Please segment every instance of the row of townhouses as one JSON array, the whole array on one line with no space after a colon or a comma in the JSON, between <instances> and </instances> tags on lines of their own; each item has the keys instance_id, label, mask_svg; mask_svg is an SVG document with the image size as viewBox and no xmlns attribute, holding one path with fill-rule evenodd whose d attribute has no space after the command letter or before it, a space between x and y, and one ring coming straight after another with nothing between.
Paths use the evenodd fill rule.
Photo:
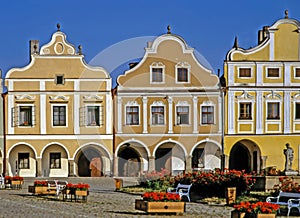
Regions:
<instances>
[{"instance_id":1,"label":"row of townhouses","mask_svg":"<svg viewBox=\"0 0 300 218\"><path fill-rule=\"evenodd\" d=\"M300 131L300 24L297 20L289 19L287 12L285 17L258 31L258 45L249 49L240 49L236 38L233 48L227 53L224 63L224 73L221 79L196 58L193 48L189 47L183 38L170 32L159 36L147 45L143 58L137 63L132 63L127 71L118 77L116 89L111 87L112 80L108 72L102 67L89 66L85 61L80 46L78 50L66 40L66 35L59 29L53 34L50 42L40 47L38 40L30 40L30 63L22 68L13 68L6 73L4 84L6 88L0 102L2 126L0 125L1 136L0 151L0 173L7 175L17 174L26 177L44 176L49 177L88 176L95 177L107 175L122 176L137 176L146 171L159 170L164 167L174 174L185 171L213 169L222 167L226 168L260 172L263 168L274 167L283 171L285 162L283 150L288 142L294 150L293 168L299 172Z\"/></svg>"}]
</instances>

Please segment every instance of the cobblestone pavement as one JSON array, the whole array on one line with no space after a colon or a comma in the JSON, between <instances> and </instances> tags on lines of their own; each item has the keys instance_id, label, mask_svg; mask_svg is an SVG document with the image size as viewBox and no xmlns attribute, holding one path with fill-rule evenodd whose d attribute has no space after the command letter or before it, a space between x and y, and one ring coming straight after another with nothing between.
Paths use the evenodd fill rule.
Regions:
<instances>
[{"instance_id":1,"label":"cobblestone pavement","mask_svg":"<svg viewBox=\"0 0 300 218\"><path fill-rule=\"evenodd\" d=\"M115 191L115 183L113 178L107 177L102 177L100 178L68 178L64 179L60 178L60 180L66 180L72 183L86 183L90 184L90 193L86 203L74 202L66 202L58 200L53 197L39 196L35 196L28 192L28 185L33 185L34 179L25 178L23 186L21 190L0 190L0 209L1 207L0 217L15 217L13 218L22 217L90 217L162 217L157 215L147 215L142 211L134 210L134 201L140 196ZM229 218L232 208L224 206L213 206L197 203L186 203L186 212L179 217L200 217L211 218L220 217ZM124 181L124 186L131 185L134 183L129 181ZM174 215L164 215L163 217L175 217ZM63 197L59 195L60 200Z\"/></svg>"}]
</instances>

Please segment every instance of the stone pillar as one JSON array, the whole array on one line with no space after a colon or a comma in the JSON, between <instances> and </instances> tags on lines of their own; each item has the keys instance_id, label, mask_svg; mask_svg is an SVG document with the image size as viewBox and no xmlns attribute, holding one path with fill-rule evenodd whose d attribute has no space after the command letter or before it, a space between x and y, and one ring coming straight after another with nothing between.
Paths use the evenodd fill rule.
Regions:
<instances>
[{"instance_id":1,"label":"stone pillar","mask_svg":"<svg viewBox=\"0 0 300 218\"><path fill-rule=\"evenodd\" d=\"M117 133L122 133L122 122L123 124L122 115L122 100L120 96L118 96L117 99Z\"/></svg>"},{"instance_id":2,"label":"stone pillar","mask_svg":"<svg viewBox=\"0 0 300 218\"><path fill-rule=\"evenodd\" d=\"M172 97L169 96L167 100L168 100L168 114L169 118L168 125L169 123L168 128L168 133L173 133L173 109L172 104L173 100L172 102Z\"/></svg>"},{"instance_id":3,"label":"stone pillar","mask_svg":"<svg viewBox=\"0 0 300 218\"><path fill-rule=\"evenodd\" d=\"M148 133L147 126L148 126L148 122L146 121L148 121L147 116L148 118L147 113L147 103L148 101L147 96L143 96L142 98L143 104L143 133Z\"/></svg>"},{"instance_id":4,"label":"stone pillar","mask_svg":"<svg viewBox=\"0 0 300 218\"><path fill-rule=\"evenodd\" d=\"M261 156L261 169L265 169L266 168L266 164L267 156Z\"/></svg>"},{"instance_id":5,"label":"stone pillar","mask_svg":"<svg viewBox=\"0 0 300 218\"><path fill-rule=\"evenodd\" d=\"M224 154L224 168L230 169L229 168L229 156Z\"/></svg>"},{"instance_id":6,"label":"stone pillar","mask_svg":"<svg viewBox=\"0 0 300 218\"><path fill-rule=\"evenodd\" d=\"M150 156L149 159L148 173L149 172L156 170L155 169L155 157L154 156Z\"/></svg>"},{"instance_id":7,"label":"stone pillar","mask_svg":"<svg viewBox=\"0 0 300 218\"><path fill-rule=\"evenodd\" d=\"M192 162L191 164L192 160L192 156L190 155L186 156L185 159L186 164L185 171L188 172L192 172Z\"/></svg>"},{"instance_id":8,"label":"stone pillar","mask_svg":"<svg viewBox=\"0 0 300 218\"><path fill-rule=\"evenodd\" d=\"M113 162L114 164L113 163L114 167L113 172L113 176L116 176L117 178L118 174L118 163L119 157L115 157Z\"/></svg>"},{"instance_id":9,"label":"stone pillar","mask_svg":"<svg viewBox=\"0 0 300 218\"><path fill-rule=\"evenodd\" d=\"M73 175L74 177L76 173L74 172L76 172L75 169L74 160L68 160L69 172L68 171L69 176L73 177Z\"/></svg>"},{"instance_id":10,"label":"stone pillar","mask_svg":"<svg viewBox=\"0 0 300 218\"><path fill-rule=\"evenodd\" d=\"M194 123L193 128L193 133L198 133L198 98L197 96L193 96L193 125Z\"/></svg>"},{"instance_id":11,"label":"stone pillar","mask_svg":"<svg viewBox=\"0 0 300 218\"><path fill-rule=\"evenodd\" d=\"M46 174L45 176L42 168L42 158L36 158L36 175L37 177L41 177L46 176Z\"/></svg>"}]
</instances>

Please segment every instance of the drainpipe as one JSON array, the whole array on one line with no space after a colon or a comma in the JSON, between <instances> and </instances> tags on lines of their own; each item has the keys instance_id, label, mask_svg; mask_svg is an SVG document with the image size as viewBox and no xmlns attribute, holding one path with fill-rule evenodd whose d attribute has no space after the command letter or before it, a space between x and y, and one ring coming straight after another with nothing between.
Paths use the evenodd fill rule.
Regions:
<instances>
[{"instance_id":1,"label":"drainpipe","mask_svg":"<svg viewBox=\"0 0 300 218\"><path fill-rule=\"evenodd\" d=\"M2 131L3 137L3 167L2 171L5 177L6 171L6 102L5 104L6 100L7 92L1 94L3 103L3 110L2 108L3 114L3 133Z\"/></svg>"}]
</instances>

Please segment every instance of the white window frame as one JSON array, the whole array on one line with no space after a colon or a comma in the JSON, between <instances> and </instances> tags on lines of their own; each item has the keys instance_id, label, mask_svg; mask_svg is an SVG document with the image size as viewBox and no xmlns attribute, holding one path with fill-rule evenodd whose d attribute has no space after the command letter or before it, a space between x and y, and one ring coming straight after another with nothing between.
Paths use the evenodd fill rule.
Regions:
<instances>
[{"instance_id":1,"label":"white window frame","mask_svg":"<svg viewBox=\"0 0 300 218\"><path fill-rule=\"evenodd\" d=\"M200 106L200 126L208 126L215 125L216 123L216 108L215 104L212 103L214 102L208 101L207 102L203 102ZM205 123L204 125L202 122L202 115L203 117L202 111L202 107L213 107L213 123L211 124Z\"/></svg>"},{"instance_id":2,"label":"white window frame","mask_svg":"<svg viewBox=\"0 0 300 218\"><path fill-rule=\"evenodd\" d=\"M166 124L166 108L165 104L161 101L158 102L156 101L154 102L150 105L150 121L149 123L153 126L165 126ZM153 124L152 119L152 107L163 107L164 109L164 119L163 124Z\"/></svg>"},{"instance_id":3,"label":"white window frame","mask_svg":"<svg viewBox=\"0 0 300 218\"><path fill-rule=\"evenodd\" d=\"M243 79L249 79L253 78L253 67L251 66L241 66L239 67L238 68L238 72L236 73L238 73L237 77ZM240 76L240 69L250 69L250 77L248 77Z\"/></svg>"},{"instance_id":4,"label":"white window frame","mask_svg":"<svg viewBox=\"0 0 300 218\"><path fill-rule=\"evenodd\" d=\"M297 77L296 74L296 70L299 69L300 71L300 66L297 66L293 68L294 72L294 78L296 79L300 79L300 76Z\"/></svg>"},{"instance_id":5,"label":"white window frame","mask_svg":"<svg viewBox=\"0 0 300 218\"><path fill-rule=\"evenodd\" d=\"M140 104L139 104L135 101L128 101L124 106L124 125L127 126L140 126L141 124L141 117L140 108ZM138 116L139 120L138 124L127 124L127 107L134 107L134 106L138 107Z\"/></svg>"},{"instance_id":6,"label":"white window frame","mask_svg":"<svg viewBox=\"0 0 300 218\"><path fill-rule=\"evenodd\" d=\"M159 62L153 62L150 66L150 84L161 84L165 83L165 65L163 63ZM154 68L161 68L162 70L162 80L161 82L157 82L152 80L153 79L152 75L153 77L152 73Z\"/></svg>"},{"instance_id":7,"label":"white window frame","mask_svg":"<svg viewBox=\"0 0 300 218\"><path fill-rule=\"evenodd\" d=\"M35 126L35 108L34 104L19 104L17 105L18 111L18 120L17 127L22 128L33 128L31 127ZM31 113L31 121L32 125L24 126L20 124L20 118L21 116L20 111L20 107L22 107L22 106L26 107L31 106L32 110Z\"/></svg>"},{"instance_id":8,"label":"white window frame","mask_svg":"<svg viewBox=\"0 0 300 218\"><path fill-rule=\"evenodd\" d=\"M91 128L100 127L104 125L104 105L100 104L85 104L84 109L85 110L84 119L85 119L84 122L85 127ZM99 118L98 116L99 121L99 125L88 125L88 107L95 107L98 106L99 108ZM100 116L101 117L103 118L102 123L101 122Z\"/></svg>"},{"instance_id":9,"label":"white window frame","mask_svg":"<svg viewBox=\"0 0 300 218\"><path fill-rule=\"evenodd\" d=\"M266 103L266 120L269 121L278 121L282 120L282 115L281 111L282 113L281 105L281 101L279 100L267 100ZM279 119L268 119L268 103L279 103Z\"/></svg>"},{"instance_id":10,"label":"white window frame","mask_svg":"<svg viewBox=\"0 0 300 218\"><path fill-rule=\"evenodd\" d=\"M186 84L190 83L190 77L191 65L187 62L180 62L176 64L175 67L175 83L178 84ZM180 68L186 68L187 70L187 79L186 83L185 81L181 82L183 81L178 81L178 69Z\"/></svg>"},{"instance_id":11,"label":"white window frame","mask_svg":"<svg viewBox=\"0 0 300 218\"><path fill-rule=\"evenodd\" d=\"M190 126L191 124L191 108L190 104L186 101L179 101L175 106L175 122L174 122L176 126ZM178 124L177 107L188 107L188 122L190 123L186 124Z\"/></svg>"},{"instance_id":12,"label":"white window frame","mask_svg":"<svg viewBox=\"0 0 300 218\"><path fill-rule=\"evenodd\" d=\"M275 65L266 66L265 78L272 79L280 79L282 76L282 66L278 64L273 64ZM277 77L269 77L268 74L269 69L272 69L270 68L275 68L279 69L279 76Z\"/></svg>"},{"instance_id":13,"label":"white window frame","mask_svg":"<svg viewBox=\"0 0 300 218\"><path fill-rule=\"evenodd\" d=\"M300 118L296 118L296 104L299 104L300 106L300 100L297 100L293 102L294 106L294 112L293 117L293 121L298 121L299 123L300 119Z\"/></svg>"},{"instance_id":14,"label":"white window frame","mask_svg":"<svg viewBox=\"0 0 300 218\"><path fill-rule=\"evenodd\" d=\"M243 121L247 122L248 121L253 121L254 117L253 119L254 115L253 108L254 101L245 100L241 100L239 101L238 102L238 113L237 117L238 116L237 118L239 122ZM250 103L251 105L251 119L240 119L240 112L241 108L240 107L240 103Z\"/></svg>"},{"instance_id":15,"label":"white window frame","mask_svg":"<svg viewBox=\"0 0 300 218\"><path fill-rule=\"evenodd\" d=\"M64 128L68 127L68 104L51 104L51 127L54 128ZM66 118L66 125L64 126L54 126L53 124L54 122L53 117L54 113L53 113L54 111L53 110L55 106L65 106L66 110L66 116L65 114Z\"/></svg>"}]
</instances>

